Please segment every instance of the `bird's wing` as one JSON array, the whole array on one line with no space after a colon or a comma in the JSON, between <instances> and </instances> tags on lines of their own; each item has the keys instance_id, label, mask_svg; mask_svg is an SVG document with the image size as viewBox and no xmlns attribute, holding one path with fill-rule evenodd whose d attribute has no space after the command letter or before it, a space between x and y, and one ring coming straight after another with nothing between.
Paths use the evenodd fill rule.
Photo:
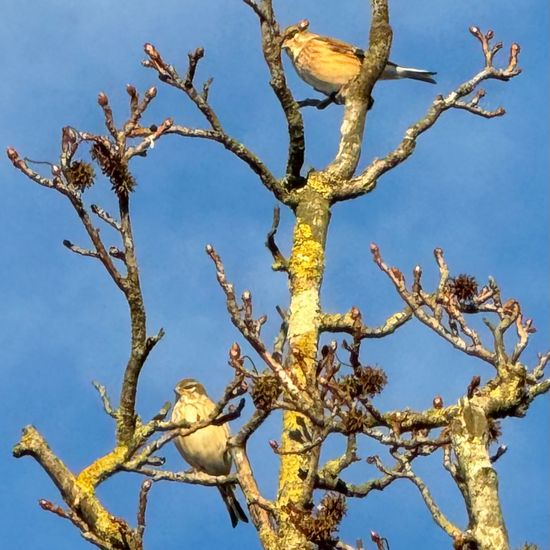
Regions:
<instances>
[{"instance_id":1,"label":"bird's wing","mask_svg":"<svg viewBox=\"0 0 550 550\"><path fill-rule=\"evenodd\" d=\"M352 55L356 57L362 61L364 57L365 53L363 50L343 41L329 37L318 36L311 41L317 41L322 42L325 47L327 47L337 54Z\"/></svg>"},{"instance_id":2,"label":"bird's wing","mask_svg":"<svg viewBox=\"0 0 550 550\"><path fill-rule=\"evenodd\" d=\"M355 56L357 58L362 62L364 59L366 52L362 49L346 42L337 39L325 37L320 37L316 40L323 40L330 49L336 53L351 55ZM399 66L398 65L388 60L386 64L394 68Z\"/></svg>"}]
</instances>

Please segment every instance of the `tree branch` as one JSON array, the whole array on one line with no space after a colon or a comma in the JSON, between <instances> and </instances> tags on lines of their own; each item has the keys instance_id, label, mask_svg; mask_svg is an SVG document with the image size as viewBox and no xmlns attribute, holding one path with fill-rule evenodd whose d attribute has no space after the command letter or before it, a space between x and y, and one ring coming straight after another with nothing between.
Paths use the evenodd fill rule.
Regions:
<instances>
[{"instance_id":1,"label":"tree branch","mask_svg":"<svg viewBox=\"0 0 550 550\"><path fill-rule=\"evenodd\" d=\"M267 235L265 245L271 253L273 257L272 269L275 271L284 271L288 272L288 262L279 249L276 243L275 238L278 229L280 218L280 208L276 206L273 213L273 221L272 226Z\"/></svg>"},{"instance_id":2,"label":"tree branch","mask_svg":"<svg viewBox=\"0 0 550 550\"><path fill-rule=\"evenodd\" d=\"M491 63L469 80L465 82L446 96L438 96L431 105L426 115L417 122L408 128L402 141L396 148L382 159L376 159L358 176L350 180L341 182L334 191L334 201L347 200L367 193L373 190L380 176L405 161L414 151L418 137L432 126L445 111L455 107L464 109L468 105L467 109L477 115L493 117L505 114L501 108L494 111L485 111L476 106L481 96L469 103L459 101L468 95L482 82L489 79L508 80L520 74L521 70L517 68L518 55L520 50L518 45L514 43L510 49L510 59L507 67L503 69L497 69L492 66L492 57ZM478 32L477 28L473 27L469 30L477 36L473 29Z\"/></svg>"},{"instance_id":3,"label":"tree branch","mask_svg":"<svg viewBox=\"0 0 550 550\"><path fill-rule=\"evenodd\" d=\"M13 453L14 457L32 456L42 467L57 487L63 499L72 511L71 516L78 521L83 536L92 542L91 538L86 537L86 532L90 531L94 539L98 539L103 542L101 547L110 550L128 547L124 545L126 534L131 532L130 528L122 520L116 519L103 507L93 493L77 478L73 474L60 459L56 457L40 433L32 426L27 426L24 430L19 443L14 446Z\"/></svg>"},{"instance_id":4,"label":"tree branch","mask_svg":"<svg viewBox=\"0 0 550 550\"><path fill-rule=\"evenodd\" d=\"M304 395L299 389L280 363L271 354L261 340L258 332L242 312L237 303L234 290L233 285L227 281L224 268L220 257L211 245L207 245L206 250L207 253L215 264L217 279L225 294L227 307L232 322L267 365L280 379L282 384L295 401L299 401L304 399Z\"/></svg>"},{"instance_id":5,"label":"tree branch","mask_svg":"<svg viewBox=\"0 0 550 550\"><path fill-rule=\"evenodd\" d=\"M270 84L286 116L289 139L288 159L285 172L290 187L295 187L303 182L300 173L304 162L305 146L303 119L299 107L287 85L281 58L281 45L282 39L280 29L275 19L271 0L261 0L260 4L250 0L243 0L245 4L249 5L259 18L261 33L263 54L271 76Z\"/></svg>"},{"instance_id":6,"label":"tree branch","mask_svg":"<svg viewBox=\"0 0 550 550\"><path fill-rule=\"evenodd\" d=\"M199 93L194 84L194 78L197 64L204 55L204 51L201 47L189 54L189 63L186 76L182 78L173 66L166 63L152 44L145 44L144 50L150 59L143 61L143 65L156 71L163 82L184 92L188 97L198 108L211 126L211 130L194 129L176 125L171 125L166 129L166 133L171 133L187 137L193 137L207 139L219 142L228 150L246 163L259 177L268 190L272 191L276 197L284 202L287 198L285 189L281 184L271 173L259 158L241 143L227 134L223 128L215 111L208 101L206 93Z\"/></svg>"},{"instance_id":7,"label":"tree branch","mask_svg":"<svg viewBox=\"0 0 550 550\"><path fill-rule=\"evenodd\" d=\"M107 414L113 418L117 418L116 410L113 408L105 386L96 381L93 381L92 384L99 394L102 401L104 410Z\"/></svg>"},{"instance_id":8,"label":"tree branch","mask_svg":"<svg viewBox=\"0 0 550 550\"><path fill-rule=\"evenodd\" d=\"M402 310L390 316L383 324L376 327L369 327L361 323L359 327L354 316L354 308L345 314L323 314L320 331L329 332L333 333L340 332L355 335L361 339L368 338L382 338L393 333L413 317L413 313L410 307L407 306Z\"/></svg>"},{"instance_id":9,"label":"tree branch","mask_svg":"<svg viewBox=\"0 0 550 550\"><path fill-rule=\"evenodd\" d=\"M321 173L331 179L335 185L333 189L333 195L339 196L339 188L341 183L349 179L354 173L360 158L365 123L373 87L385 68L387 62L392 40L392 30L389 23L388 0L371 0L371 9L372 17L369 36L369 45L365 55L359 75L340 92L345 98L345 109L340 131L341 135L338 152L335 158Z\"/></svg>"},{"instance_id":10,"label":"tree branch","mask_svg":"<svg viewBox=\"0 0 550 550\"><path fill-rule=\"evenodd\" d=\"M449 342L456 348L469 355L475 356L495 366L497 361L496 355L483 347L474 333L461 321L463 332L472 337L473 344L469 345L459 336L457 331L452 330L452 326L448 330L441 322L437 310L441 305L441 298L438 292L434 295L421 294L408 291L405 285L404 275L396 268L390 268L384 262L376 244L371 244L371 251L376 264L391 280L400 296L411 309L415 317ZM460 319L458 309L452 307L452 303L447 305L447 311L452 318ZM439 248L435 250L436 258L442 258L442 252ZM414 270L419 278L421 271L419 267ZM442 281L445 281L445 269L441 273ZM424 310L425 306L432 310L432 315ZM444 283L440 283L440 289L445 287Z\"/></svg>"},{"instance_id":11,"label":"tree branch","mask_svg":"<svg viewBox=\"0 0 550 550\"><path fill-rule=\"evenodd\" d=\"M378 456L370 457L369 461L374 464L380 471L386 475L393 476L397 478L406 478L413 482L419 490L424 501L434 520L450 537L454 539L461 535L461 530L448 520L441 511L423 480L413 472L410 462L410 458L405 455L400 455L394 454L398 459L398 467L390 470L384 466Z\"/></svg>"}]
</instances>

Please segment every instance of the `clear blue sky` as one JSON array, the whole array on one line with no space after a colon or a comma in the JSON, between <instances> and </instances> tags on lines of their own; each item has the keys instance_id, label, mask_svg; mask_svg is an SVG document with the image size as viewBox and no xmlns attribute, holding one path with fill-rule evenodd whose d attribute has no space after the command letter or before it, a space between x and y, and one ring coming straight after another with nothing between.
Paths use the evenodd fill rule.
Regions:
<instances>
[{"instance_id":1,"label":"clear blue sky","mask_svg":"<svg viewBox=\"0 0 550 550\"><path fill-rule=\"evenodd\" d=\"M548 3L544 0L465 2L418 1L414 3L392 2L393 62L438 71L437 87L415 82L382 82L375 89L376 104L368 119L363 163L395 146L406 126L422 116L435 95L449 91L482 67L479 46L466 30L471 24L494 29L498 40L521 43L523 75L509 83L489 82L485 106L506 106L507 117L489 121L461 112L449 112L420 142L411 160L383 178L374 194L335 207L330 231L323 302L328 311L343 311L357 304L369 323L376 324L401 306L391 286L370 260L369 242L377 241L387 261L409 272L416 263L423 264L426 282L436 280L432 249L441 246L454 273L471 272L481 283L493 274L507 297L517 298L539 329L523 358L531 366L548 345ZM65 239L88 245L76 216L63 198L24 179L6 160L0 162L2 249L0 337L1 415L0 444L2 540L5 548L73 550L89 548L69 523L39 510L39 497L59 501L58 493L41 468L31 459L13 460L11 450L24 424L34 423L69 467L76 471L112 448L113 423L103 412L90 380L102 381L116 399L128 346L128 321L124 300L96 261L71 254L60 243ZM168 0L158 2L97 0L93 2L3 0L3 83L0 89L1 142L32 158L54 161L58 153L61 127L68 124L88 131L103 132L96 96L101 89L110 97L118 122L127 114L126 83L133 83L140 90L159 84L159 95L145 122L158 123L169 115L182 124L202 126L203 122L183 96L159 83L152 72L140 67L143 43L154 42L167 60L184 70L187 52L201 45L207 50L197 77L215 77L210 97L228 131L251 146L278 175L282 172L286 148L284 121L269 88L260 50L256 17L240 1ZM180 378L192 376L202 379L216 398L230 377L226 361L228 347L238 336L228 320L223 299L203 247L209 241L216 246L237 289L251 288L259 311L270 314L269 338L276 332L275 304L288 304L285 277L270 272L270 258L263 245L275 201L247 169L216 144L172 138L160 141L148 157L132 163L139 185L133 199L135 232L151 333L162 326L168 334L148 361L141 380L139 411L146 419L158 410ZM437 392L449 403L462 394L473 374L490 377L490 368L456 352L418 323L411 323L390 338L365 344L363 360L384 366L391 382L377 402L382 409L401 406L426 408ZM548 396L536 401L526 419L505 421L503 437L510 450L497 464L504 510L513 548L528 540L548 549ZM252 526L232 530L215 489L158 483L151 492L146 541L149 549L209 548L258 549ZM389 538L393 550L450 548L450 543L431 520L415 488L403 480L384 492L354 503L342 525L343 538L350 543L375 529ZM312 29L365 46L368 27L368 1L326 2L275 2L283 26L309 17ZM332 107L323 112L306 111L307 166L323 167L335 152L341 107ZM437 455L418 467L448 517L463 526L466 515ZM277 463L266 441L278 437L278 417L256 436L250 451L265 496L274 495ZM112 512L134 518L139 478L121 474L99 490ZM107 183L101 179L86 199L113 209ZM280 246L288 251L292 215L283 210ZM349 473L349 479L366 480L377 473L364 462ZM288 65L290 83L299 98L312 95ZM173 449L165 450L170 469L185 468ZM364 457L379 450L368 441L360 448Z\"/></svg>"}]
</instances>

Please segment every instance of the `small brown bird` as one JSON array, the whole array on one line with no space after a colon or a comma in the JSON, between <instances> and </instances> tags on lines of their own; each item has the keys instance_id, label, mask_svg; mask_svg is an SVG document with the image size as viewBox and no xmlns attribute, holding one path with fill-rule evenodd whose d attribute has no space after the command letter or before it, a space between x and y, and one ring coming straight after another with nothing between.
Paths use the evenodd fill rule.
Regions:
<instances>
[{"instance_id":1,"label":"small brown bird","mask_svg":"<svg viewBox=\"0 0 550 550\"><path fill-rule=\"evenodd\" d=\"M175 440L175 444L182 457L196 470L215 476L229 475L231 468L232 462L227 443L230 436L227 424L220 425L210 425L184 437L178 436ZM176 400L171 419L173 423L185 421L192 423L207 418L215 406L208 396L203 385L193 379L182 379L175 388ZM218 488L230 515L232 526L235 527L239 521L248 522L248 518L236 498L232 485L220 485Z\"/></svg>"},{"instance_id":2,"label":"small brown bird","mask_svg":"<svg viewBox=\"0 0 550 550\"><path fill-rule=\"evenodd\" d=\"M365 55L363 50L345 42L329 37L319 35L308 31L309 21L305 19L287 28L283 33L282 47L288 54L300 78L316 90L334 99L337 104L344 104L348 85L359 72ZM388 62L380 78L386 80L407 78L435 84L433 77L436 73L424 70L399 66L392 62Z\"/></svg>"}]
</instances>

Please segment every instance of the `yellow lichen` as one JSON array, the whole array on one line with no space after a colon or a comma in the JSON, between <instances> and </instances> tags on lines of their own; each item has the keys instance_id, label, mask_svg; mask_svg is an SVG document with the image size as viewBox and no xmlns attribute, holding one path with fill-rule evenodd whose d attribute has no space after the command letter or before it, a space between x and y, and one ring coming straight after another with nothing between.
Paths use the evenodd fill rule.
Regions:
<instances>
[{"instance_id":1,"label":"yellow lichen","mask_svg":"<svg viewBox=\"0 0 550 550\"><path fill-rule=\"evenodd\" d=\"M294 234L294 242L289 266L292 279L292 292L298 292L316 286L322 275L324 259L324 255L323 246L314 238L310 224L298 222Z\"/></svg>"},{"instance_id":2,"label":"yellow lichen","mask_svg":"<svg viewBox=\"0 0 550 550\"><path fill-rule=\"evenodd\" d=\"M81 490L88 494L93 494L95 487L99 482L117 469L124 461L127 456L128 449L124 446L118 446L111 452L99 458L90 465L81 471L76 480L77 484Z\"/></svg>"},{"instance_id":3,"label":"yellow lichen","mask_svg":"<svg viewBox=\"0 0 550 550\"><path fill-rule=\"evenodd\" d=\"M327 177L322 175L318 172L312 172L308 175L307 182L308 187L316 191L322 196L327 199L331 198L332 189L334 184L331 185L331 181Z\"/></svg>"}]
</instances>

